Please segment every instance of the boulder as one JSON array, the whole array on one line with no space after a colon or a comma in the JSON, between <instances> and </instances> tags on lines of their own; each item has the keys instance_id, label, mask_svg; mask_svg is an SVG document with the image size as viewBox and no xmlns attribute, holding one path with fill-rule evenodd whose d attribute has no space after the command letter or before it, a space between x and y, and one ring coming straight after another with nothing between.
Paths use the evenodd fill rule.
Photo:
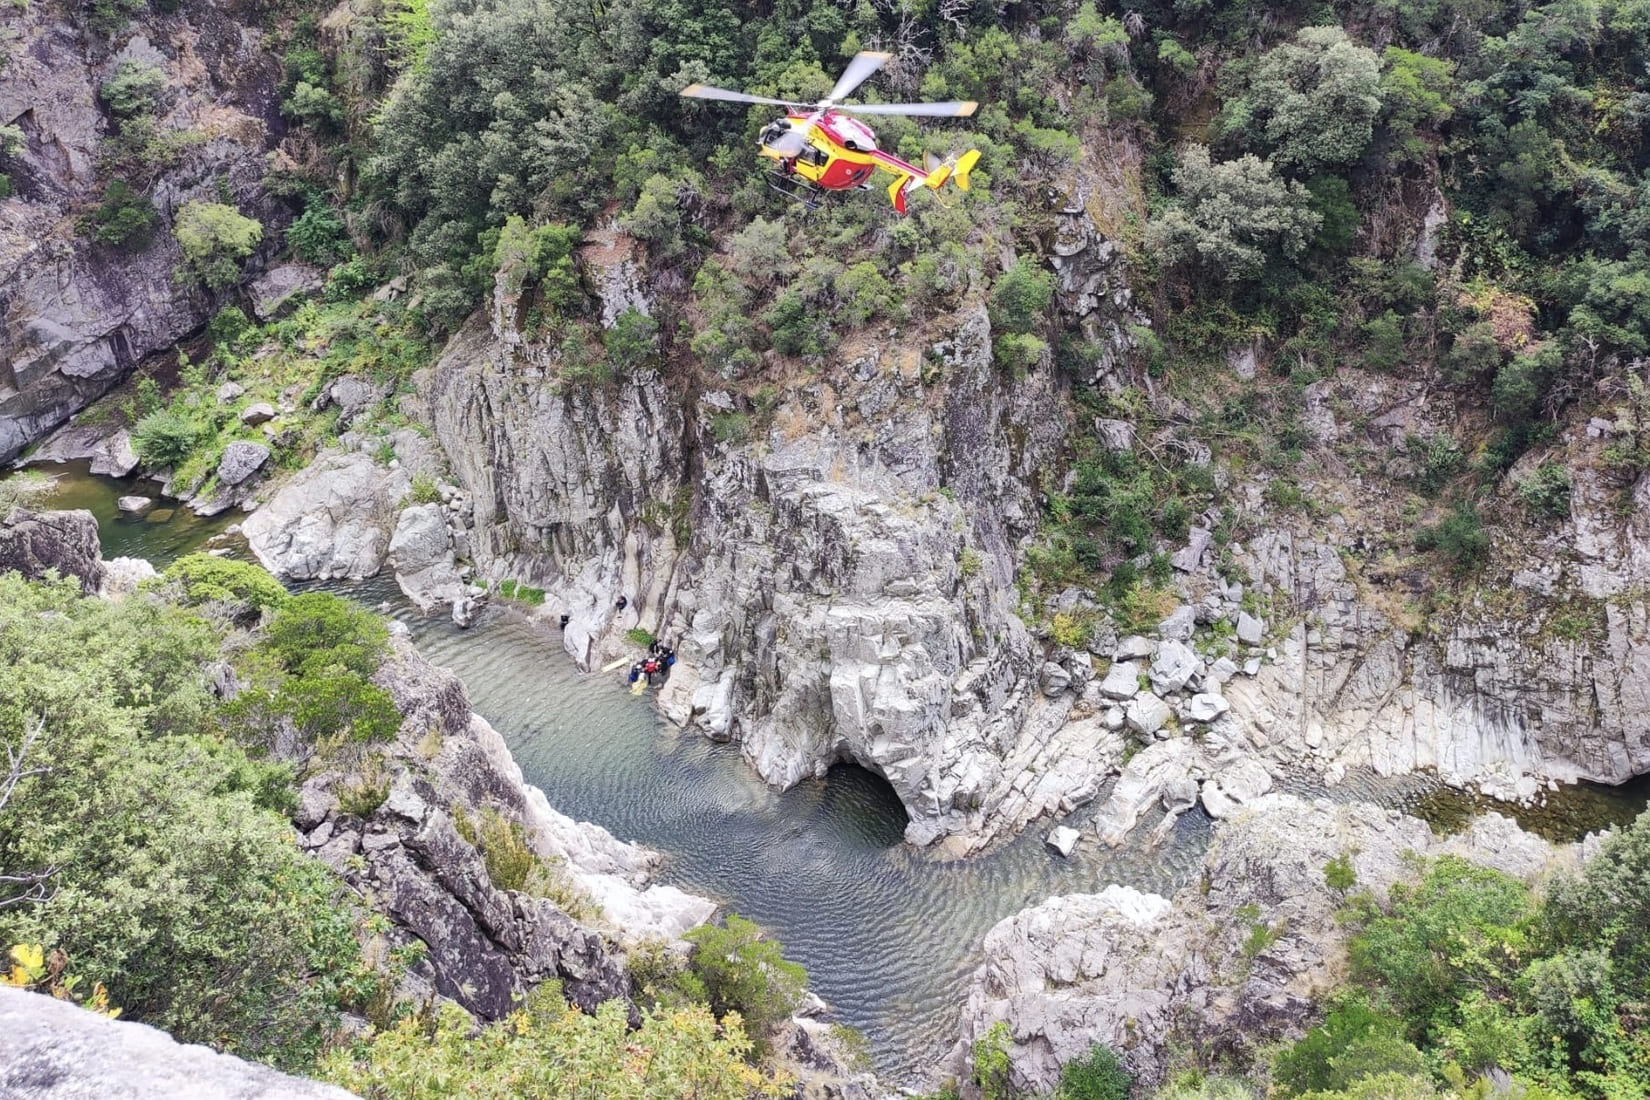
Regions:
<instances>
[{"instance_id":1,"label":"boulder","mask_svg":"<svg viewBox=\"0 0 1650 1100\"><path fill-rule=\"evenodd\" d=\"M1176 552L1171 558L1171 566L1179 572L1192 573L1199 569L1204 555L1213 541L1213 531L1204 527L1193 527L1189 532L1187 545Z\"/></svg>"},{"instance_id":2,"label":"boulder","mask_svg":"<svg viewBox=\"0 0 1650 1100\"><path fill-rule=\"evenodd\" d=\"M217 390L217 401L221 404L230 404L245 394L245 387L236 381L224 381Z\"/></svg>"},{"instance_id":3,"label":"boulder","mask_svg":"<svg viewBox=\"0 0 1650 1100\"><path fill-rule=\"evenodd\" d=\"M1143 660L1151 657L1156 649L1156 643L1151 639L1141 635L1129 635L1120 639L1113 653L1113 660L1118 662Z\"/></svg>"},{"instance_id":4,"label":"boulder","mask_svg":"<svg viewBox=\"0 0 1650 1100\"><path fill-rule=\"evenodd\" d=\"M375 574L382 565L400 501L410 492L410 478L404 470L386 470L363 453L324 452L309 467L295 475L243 523L243 532L255 556L272 574L293 579L359 578Z\"/></svg>"},{"instance_id":5,"label":"boulder","mask_svg":"<svg viewBox=\"0 0 1650 1100\"><path fill-rule=\"evenodd\" d=\"M1181 690L1197 674L1201 666L1201 662L1196 653L1180 641L1166 640L1160 645L1148 675L1156 692L1163 694Z\"/></svg>"},{"instance_id":6,"label":"boulder","mask_svg":"<svg viewBox=\"0 0 1650 1100\"><path fill-rule=\"evenodd\" d=\"M315 293L324 285L325 275L321 270L306 264L288 263L273 267L252 282L248 288L254 313L260 321L270 321L279 316L295 299Z\"/></svg>"},{"instance_id":7,"label":"boulder","mask_svg":"<svg viewBox=\"0 0 1650 1100\"><path fill-rule=\"evenodd\" d=\"M1046 662L1042 665L1039 675L1040 688L1044 695L1052 697L1062 694L1070 687L1071 677L1065 668L1053 662Z\"/></svg>"},{"instance_id":8,"label":"boulder","mask_svg":"<svg viewBox=\"0 0 1650 1100\"><path fill-rule=\"evenodd\" d=\"M92 424L71 424L60 429L32 451L26 460L27 465L63 463L89 459L91 473L98 476L125 477L138 467L139 459L132 446L129 431L106 423Z\"/></svg>"},{"instance_id":9,"label":"boulder","mask_svg":"<svg viewBox=\"0 0 1650 1100\"><path fill-rule=\"evenodd\" d=\"M1069 858L1075 848L1080 837L1079 830L1067 826L1057 826L1047 835L1046 844L1063 857Z\"/></svg>"},{"instance_id":10,"label":"boulder","mask_svg":"<svg viewBox=\"0 0 1650 1100\"><path fill-rule=\"evenodd\" d=\"M474 620L480 605L457 568L452 538L442 504L432 503L405 508L400 514L389 544L388 557L401 589L425 612L443 605L452 605L455 623L464 627Z\"/></svg>"},{"instance_id":11,"label":"boulder","mask_svg":"<svg viewBox=\"0 0 1650 1100\"><path fill-rule=\"evenodd\" d=\"M1271 790L1273 783L1271 775L1259 761L1252 758L1243 758L1218 767L1214 775L1202 783L1201 798L1206 811L1217 820L1232 817L1241 806L1251 803L1257 798Z\"/></svg>"},{"instance_id":12,"label":"boulder","mask_svg":"<svg viewBox=\"0 0 1650 1100\"><path fill-rule=\"evenodd\" d=\"M1093 423L1097 438L1106 449L1115 453L1129 452L1134 448L1135 430L1131 423L1124 420L1099 418Z\"/></svg>"},{"instance_id":13,"label":"boulder","mask_svg":"<svg viewBox=\"0 0 1650 1100\"><path fill-rule=\"evenodd\" d=\"M353 1094L337 1087L293 1076L201 1046L180 1044L164 1032L144 1024L110 1018L48 996L0 985L0 1095L25 1100L78 1100L83 1097L117 1097L128 1100L352 1100Z\"/></svg>"},{"instance_id":14,"label":"boulder","mask_svg":"<svg viewBox=\"0 0 1650 1100\"><path fill-rule=\"evenodd\" d=\"M225 449L217 469L217 480L221 486L238 486L264 467L271 457L270 449L263 444L246 441L237 441L229 444Z\"/></svg>"},{"instance_id":15,"label":"boulder","mask_svg":"<svg viewBox=\"0 0 1650 1100\"><path fill-rule=\"evenodd\" d=\"M1253 646L1260 645L1264 637L1264 623L1245 611L1240 611L1235 625L1237 638L1243 644Z\"/></svg>"},{"instance_id":16,"label":"boulder","mask_svg":"<svg viewBox=\"0 0 1650 1100\"><path fill-rule=\"evenodd\" d=\"M1188 605L1181 605L1159 624L1158 633L1165 639L1182 642L1190 639L1195 631L1196 622L1195 609Z\"/></svg>"},{"instance_id":17,"label":"boulder","mask_svg":"<svg viewBox=\"0 0 1650 1100\"><path fill-rule=\"evenodd\" d=\"M91 512L83 510L48 512L35 512L14 506L0 521L0 573L15 571L32 580L40 579L50 570L64 577L73 576L79 580L83 592L89 594L98 591L105 574L96 520Z\"/></svg>"},{"instance_id":18,"label":"boulder","mask_svg":"<svg viewBox=\"0 0 1650 1100\"><path fill-rule=\"evenodd\" d=\"M241 412L240 419L243 425L252 426L262 424L275 418L276 411L270 402L258 402L249 406Z\"/></svg>"},{"instance_id":19,"label":"boulder","mask_svg":"<svg viewBox=\"0 0 1650 1100\"><path fill-rule=\"evenodd\" d=\"M149 510L155 503L153 498L142 496L121 496L116 501L117 509L121 514L132 516L139 515Z\"/></svg>"},{"instance_id":20,"label":"boulder","mask_svg":"<svg viewBox=\"0 0 1650 1100\"><path fill-rule=\"evenodd\" d=\"M1120 661L1113 664L1100 684L1100 692L1107 698L1119 700L1130 700L1140 691L1139 678L1141 667L1136 661Z\"/></svg>"},{"instance_id":21,"label":"boulder","mask_svg":"<svg viewBox=\"0 0 1650 1100\"><path fill-rule=\"evenodd\" d=\"M1171 715L1171 709L1162 699L1150 692L1141 692L1129 701L1125 709L1125 718L1129 727L1144 735L1152 735L1162 728Z\"/></svg>"},{"instance_id":22,"label":"boulder","mask_svg":"<svg viewBox=\"0 0 1650 1100\"><path fill-rule=\"evenodd\" d=\"M119 557L105 561L105 575L98 594L105 599L119 600L135 591L140 584L159 575L149 560L138 558Z\"/></svg>"},{"instance_id":23,"label":"boulder","mask_svg":"<svg viewBox=\"0 0 1650 1100\"><path fill-rule=\"evenodd\" d=\"M1188 720L1201 723L1210 723L1231 709L1229 703L1221 695L1214 693L1198 693L1193 695L1186 705L1184 715Z\"/></svg>"}]
</instances>

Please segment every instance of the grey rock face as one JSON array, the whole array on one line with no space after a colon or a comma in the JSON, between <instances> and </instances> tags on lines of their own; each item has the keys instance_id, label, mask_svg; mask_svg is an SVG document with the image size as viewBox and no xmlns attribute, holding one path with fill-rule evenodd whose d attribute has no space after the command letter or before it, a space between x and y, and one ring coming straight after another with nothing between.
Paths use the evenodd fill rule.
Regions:
<instances>
[{"instance_id":1,"label":"grey rock face","mask_svg":"<svg viewBox=\"0 0 1650 1100\"><path fill-rule=\"evenodd\" d=\"M1258 797L1219 827L1196 881L1168 899L1113 885L1098 894L1052 898L998 924L983 941L986 960L975 974L963 1015L960 1040L944 1070L965 1079L969 1045L999 1019L1010 1024L1011 1084L1031 1094L1052 1091L1062 1064L1084 1056L1095 1041L1111 1045L1147 1091L1160 1085L1171 1048L1180 1037L1194 1033L1243 1065L1266 1041L1298 1036L1311 1020L1313 992L1329 987L1341 958L1340 897L1325 884L1322 867L1333 857L1350 855L1360 886L1383 892L1406 874L1402 852L1464 854L1527 878L1574 858L1493 815L1478 821L1467 836L1438 841L1423 822L1366 804L1336 805L1274 794ZM1251 959L1243 947L1253 925L1238 914L1250 905L1277 938Z\"/></svg>"},{"instance_id":2,"label":"grey rock face","mask_svg":"<svg viewBox=\"0 0 1650 1100\"><path fill-rule=\"evenodd\" d=\"M272 228L285 222L285 208L261 191L282 66L258 34L244 31L227 9L204 6L182 16L159 16L165 27L150 28L150 16L137 19L131 46L166 73L169 83L160 127L195 130L206 137L181 164L163 173L151 191L161 226L145 248L113 249L78 240L71 220L102 197L96 164L107 125L96 91L111 73L74 24L43 7L20 8L8 15L8 27L17 35L0 78L0 117L24 130L25 148L7 163L16 194L0 206L0 462L5 462L117 383L139 360L199 327L221 303L197 287L171 278L184 261L169 228L177 211L189 200L219 201L219 186L228 186L235 206Z\"/></svg>"},{"instance_id":3,"label":"grey rock face","mask_svg":"<svg viewBox=\"0 0 1650 1100\"><path fill-rule=\"evenodd\" d=\"M899 348L869 347L843 374L842 393L819 382L785 393L766 437L744 443L717 438L714 419L739 410L732 394L707 393L683 407L659 378L645 371L603 391L558 381L553 352L521 341L506 287L500 286L491 325L472 322L420 384L452 471L476 505L471 550L482 576L515 578L547 590L545 613L571 617L562 635L568 652L587 669L623 651L622 634L636 625L677 641L679 661L659 700L667 715L741 744L748 762L768 781L784 788L850 759L886 777L908 809L914 843L955 836L959 854L1023 824L1035 806L1086 797L1092 765L1060 765L1045 753L1074 702L1070 691L1043 697L1035 678L1042 663L1012 609L1012 547L1035 523L1030 474L1060 439L1052 384L1038 375L1009 390L991 366L989 325L983 310L969 314L933 356L944 364L932 389ZM1073 789L1052 791L1023 771L1040 760ZM682 440L696 437L703 469L689 479Z\"/></svg>"},{"instance_id":4,"label":"grey rock face","mask_svg":"<svg viewBox=\"0 0 1650 1100\"><path fill-rule=\"evenodd\" d=\"M16 571L29 579L39 579L49 571L55 571L61 576L78 578L84 593L96 593L105 576L95 517L88 511L34 512L15 506L0 521L0 572Z\"/></svg>"},{"instance_id":5,"label":"grey rock face","mask_svg":"<svg viewBox=\"0 0 1650 1100\"><path fill-rule=\"evenodd\" d=\"M1288 598L1305 618L1279 645L1276 663L1245 665L1254 679L1233 680L1222 690L1256 741L1281 758L1368 766L1385 775L1429 767L1454 780L1514 790L1520 774L1617 782L1650 769L1650 614L1642 600L1588 595L1584 585L1600 580L1582 552L1561 559L1566 602L1508 585L1512 610L1500 615L1471 607L1418 633L1396 622L1363 598L1333 545L1280 532L1269 532L1249 542L1243 561L1263 591ZM1634 525L1644 526L1650 548L1650 517L1635 515L1594 561L1608 562L1611 578L1639 576ZM1568 634L1549 629L1556 615L1586 614L1590 628Z\"/></svg>"},{"instance_id":6,"label":"grey rock face","mask_svg":"<svg viewBox=\"0 0 1650 1100\"><path fill-rule=\"evenodd\" d=\"M132 447L129 433L125 429L106 424L88 425L70 424L58 430L36 448L26 460L30 464L59 463L90 459L90 473L123 478L136 469L139 459Z\"/></svg>"},{"instance_id":7,"label":"grey rock face","mask_svg":"<svg viewBox=\"0 0 1650 1100\"><path fill-rule=\"evenodd\" d=\"M123 1100L352 1100L354 1094L333 1086L294 1077L200 1046L179 1044L163 1031L138 1023L111 1019L44 995L0 985L0 1095L19 1100L81 1100L93 1097L119 1097Z\"/></svg>"},{"instance_id":8,"label":"grey rock face","mask_svg":"<svg viewBox=\"0 0 1650 1100\"><path fill-rule=\"evenodd\" d=\"M298 298L317 292L323 287L325 277L323 271L306 264L288 263L273 267L253 281L248 288L255 316L262 321L273 320Z\"/></svg>"},{"instance_id":9,"label":"grey rock face","mask_svg":"<svg viewBox=\"0 0 1650 1100\"><path fill-rule=\"evenodd\" d=\"M410 492L411 480L404 470L388 470L377 465L366 454L327 452L284 484L267 503L246 519L242 530L259 562L274 575L298 579L371 576L382 566L400 501Z\"/></svg>"}]
</instances>

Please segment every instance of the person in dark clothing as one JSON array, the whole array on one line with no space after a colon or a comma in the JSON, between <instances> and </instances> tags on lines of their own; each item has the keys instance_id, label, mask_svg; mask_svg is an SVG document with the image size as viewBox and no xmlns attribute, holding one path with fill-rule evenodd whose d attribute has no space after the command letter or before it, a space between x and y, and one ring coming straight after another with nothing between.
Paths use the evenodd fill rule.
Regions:
<instances>
[{"instance_id":1,"label":"person in dark clothing","mask_svg":"<svg viewBox=\"0 0 1650 1100\"><path fill-rule=\"evenodd\" d=\"M660 656L663 648L662 642L655 638L649 643L648 652L650 656L656 657Z\"/></svg>"},{"instance_id":2,"label":"person in dark clothing","mask_svg":"<svg viewBox=\"0 0 1650 1100\"><path fill-rule=\"evenodd\" d=\"M570 614L564 613L560 617L560 625L561 629L565 630L569 624L570 620Z\"/></svg>"},{"instance_id":3,"label":"person in dark clothing","mask_svg":"<svg viewBox=\"0 0 1650 1100\"><path fill-rule=\"evenodd\" d=\"M622 611L628 606L628 600L626 596L621 595L616 602L616 606L617 610Z\"/></svg>"},{"instance_id":4,"label":"person in dark clothing","mask_svg":"<svg viewBox=\"0 0 1650 1100\"><path fill-rule=\"evenodd\" d=\"M639 679L643 672L643 664L640 662L636 662L631 667L628 674L628 682L634 684Z\"/></svg>"},{"instance_id":5,"label":"person in dark clothing","mask_svg":"<svg viewBox=\"0 0 1650 1100\"><path fill-rule=\"evenodd\" d=\"M674 649L667 645L661 644L659 656L663 664L667 669L676 662L676 654Z\"/></svg>"}]
</instances>

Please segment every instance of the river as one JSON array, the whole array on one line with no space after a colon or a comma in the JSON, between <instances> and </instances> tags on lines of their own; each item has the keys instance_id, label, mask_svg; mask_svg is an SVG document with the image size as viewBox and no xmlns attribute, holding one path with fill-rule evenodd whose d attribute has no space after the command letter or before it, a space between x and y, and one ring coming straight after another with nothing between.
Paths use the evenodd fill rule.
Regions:
<instances>
[{"instance_id":1,"label":"river","mask_svg":"<svg viewBox=\"0 0 1650 1100\"><path fill-rule=\"evenodd\" d=\"M633 697L617 677L580 673L563 653L555 628L508 611L491 611L478 626L459 631L444 617L421 617L386 577L356 585L332 587L407 623L424 653L462 678L474 708L502 732L526 775L559 810L665 854L661 880L711 897L768 928L809 972L811 987L849 1024L868 1035L876 1068L888 1080L918 1084L950 1045L969 975L979 962L979 942L992 924L1028 905L1057 894L1093 891L1113 882L1169 894L1194 875L1211 835L1211 821L1198 810L1182 816L1163 847L1147 848L1136 839L1115 851L1102 851L1089 827L1074 857L1064 861L1042 843L1049 822L999 850L964 861L940 861L903 844L904 812L887 784L862 769L844 766L782 794L769 789L740 761L738 749L677 729L659 717L648 698ZM39 507L89 507L99 519L107 556L146 556L158 566L218 535L230 518L200 521L181 508L164 518L120 518L112 502L134 486L68 469ZM1519 815L1560 840L1630 818L1646 805L1650 779L1622 788L1572 787L1552 797L1544 811ZM1305 777L1284 785L1301 793L1365 799L1422 811L1444 823L1476 803L1421 775L1394 780L1355 774L1329 793ZM1094 809L1073 814L1071 824L1086 827Z\"/></svg>"}]
</instances>

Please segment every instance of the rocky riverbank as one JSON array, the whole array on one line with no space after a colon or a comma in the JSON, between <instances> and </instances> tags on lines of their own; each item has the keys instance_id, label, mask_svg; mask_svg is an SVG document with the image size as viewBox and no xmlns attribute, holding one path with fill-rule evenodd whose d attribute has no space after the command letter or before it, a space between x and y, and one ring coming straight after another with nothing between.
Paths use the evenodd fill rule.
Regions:
<instances>
[{"instance_id":1,"label":"rocky riverbank","mask_svg":"<svg viewBox=\"0 0 1650 1100\"><path fill-rule=\"evenodd\" d=\"M1226 1057L1244 1065L1268 1041L1299 1036L1315 1017L1317 1000L1344 976L1343 934L1335 916L1346 897L1326 882L1325 864L1342 857L1350 859L1358 887L1381 894L1407 875L1405 853L1459 855L1529 880L1578 862L1584 845L1556 848L1496 814L1480 818L1461 834L1439 839L1418 819L1365 804L1340 805L1271 793L1257 798L1219 825L1197 881L1168 898L1113 885L1098 893L1051 898L1002 922L990 931L961 1016L959 1042L945 1071L966 1080L970 1045L999 1021L1008 1024L1012 1084L1033 1092L1054 1087L1062 1064L1083 1057L1096 1042L1111 1045L1145 1089L1160 1083L1173 1052L1192 1052L1206 1063Z\"/></svg>"}]
</instances>

